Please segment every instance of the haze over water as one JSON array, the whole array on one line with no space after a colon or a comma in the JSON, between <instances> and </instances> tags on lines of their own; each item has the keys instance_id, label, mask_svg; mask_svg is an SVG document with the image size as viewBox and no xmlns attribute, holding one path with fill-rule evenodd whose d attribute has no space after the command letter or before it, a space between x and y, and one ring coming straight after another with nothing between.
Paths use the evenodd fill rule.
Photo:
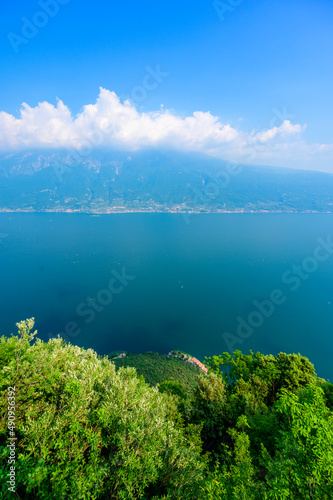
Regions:
<instances>
[{"instance_id":1,"label":"haze over water","mask_svg":"<svg viewBox=\"0 0 333 500\"><path fill-rule=\"evenodd\" d=\"M4 214L0 215L0 266L2 318L2 334L16 333L16 322L34 315L39 336L43 339L62 333L70 321L76 322L79 333L70 341L86 348L91 347L101 354L120 349L135 353L150 350L165 353L172 349L181 349L201 359L229 350L222 334L226 332L236 335L238 317L246 318L255 309L253 302L267 300L274 289L281 289L286 298L283 304L275 307L274 312L241 343L234 345L246 353L251 349L268 354L301 352L314 363L318 375L332 380L333 256L318 264L318 268L305 279L300 280L300 286L294 291L282 279L282 275L311 256L318 245L317 238L325 240L332 234L333 214L190 214L188 225L181 214L118 214L94 216L86 214L26 213ZM122 274L124 267L126 274L135 277L105 306L98 305L98 311L78 315L77 308L83 311L92 310L89 304L117 273Z\"/></svg>"}]
</instances>

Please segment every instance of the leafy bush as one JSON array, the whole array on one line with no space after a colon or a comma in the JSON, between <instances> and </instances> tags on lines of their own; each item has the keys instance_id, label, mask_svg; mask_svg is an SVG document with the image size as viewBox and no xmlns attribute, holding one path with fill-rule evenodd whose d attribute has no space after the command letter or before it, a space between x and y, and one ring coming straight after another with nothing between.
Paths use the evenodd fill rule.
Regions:
<instances>
[{"instance_id":1,"label":"leafy bush","mask_svg":"<svg viewBox=\"0 0 333 500\"><path fill-rule=\"evenodd\" d=\"M197 498L196 490L202 474L203 466L196 446L187 440L182 429L176 427L170 416L170 397L149 386L137 375L133 368L121 368L116 372L114 365L106 358L99 359L95 352L67 344L60 337L45 343L38 339L33 343L36 333L30 333L34 320L18 323L19 335L1 339L0 358L2 364L1 385L1 419L0 426L2 498L6 498L8 494L6 483L8 449L6 445L7 431L7 410L6 395L8 386L16 386L16 418L17 454L16 471L17 491L21 498L65 499L102 498L132 499L139 498L170 498L170 490L173 498Z\"/></svg>"}]
</instances>

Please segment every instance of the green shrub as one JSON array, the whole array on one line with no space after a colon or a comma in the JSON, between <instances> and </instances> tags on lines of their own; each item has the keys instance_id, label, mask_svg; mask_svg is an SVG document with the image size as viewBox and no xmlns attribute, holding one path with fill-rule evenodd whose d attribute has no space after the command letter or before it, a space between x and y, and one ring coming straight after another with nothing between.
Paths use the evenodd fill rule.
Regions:
<instances>
[{"instance_id":1,"label":"green shrub","mask_svg":"<svg viewBox=\"0 0 333 500\"><path fill-rule=\"evenodd\" d=\"M19 336L2 337L0 347L0 359L2 364L1 391L0 451L1 455L1 498L9 498L6 483L8 449L7 445L7 386L16 386L16 433L17 439L16 483L19 497L29 499L39 498L52 499L116 498L120 500L142 498L169 498L172 491L172 498L195 499L203 468L198 448L186 439L182 429L176 427L170 416L169 397L148 386L142 378L138 378L134 368L121 368L116 372L114 365L106 358L98 358L95 352L71 345L58 338L45 343L38 339L34 342L35 333L31 334L33 319L18 324Z\"/></svg>"}]
</instances>

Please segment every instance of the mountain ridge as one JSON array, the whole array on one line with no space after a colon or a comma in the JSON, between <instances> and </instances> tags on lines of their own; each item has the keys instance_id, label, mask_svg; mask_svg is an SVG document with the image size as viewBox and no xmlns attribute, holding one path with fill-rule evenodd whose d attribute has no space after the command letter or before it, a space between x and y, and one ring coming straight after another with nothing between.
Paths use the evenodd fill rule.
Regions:
<instances>
[{"instance_id":1,"label":"mountain ridge","mask_svg":"<svg viewBox=\"0 0 333 500\"><path fill-rule=\"evenodd\" d=\"M214 158L200 154L167 152L153 150L137 152L114 152L96 151L87 155L61 150L48 151L30 151L0 154L0 211L33 211L101 213L124 212L180 212L184 213L203 212L333 212L333 174L315 171L246 165Z\"/></svg>"}]
</instances>

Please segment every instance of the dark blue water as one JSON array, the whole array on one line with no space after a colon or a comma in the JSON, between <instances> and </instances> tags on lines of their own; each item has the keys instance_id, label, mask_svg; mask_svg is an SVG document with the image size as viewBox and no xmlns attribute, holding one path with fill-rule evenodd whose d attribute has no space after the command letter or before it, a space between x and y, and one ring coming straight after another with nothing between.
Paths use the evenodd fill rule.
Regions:
<instances>
[{"instance_id":1,"label":"dark blue water","mask_svg":"<svg viewBox=\"0 0 333 500\"><path fill-rule=\"evenodd\" d=\"M83 214L4 214L0 215L1 335L16 331L15 322L34 316L39 335L43 339L59 334L79 345L92 348L103 354L120 349L138 352L153 350L163 353L173 349L181 349L199 358L238 348L247 353L250 349L264 353L299 352L311 360L320 376L332 379L333 323L333 254L321 246L318 251L318 238L325 242L333 233L333 214L192 214L187 225L181 214L117 214L98 216ZM260 314L254 301L265 307ZM243 328L237 334L237 326L243 321Z\"/></svg>"}]
</instances>

